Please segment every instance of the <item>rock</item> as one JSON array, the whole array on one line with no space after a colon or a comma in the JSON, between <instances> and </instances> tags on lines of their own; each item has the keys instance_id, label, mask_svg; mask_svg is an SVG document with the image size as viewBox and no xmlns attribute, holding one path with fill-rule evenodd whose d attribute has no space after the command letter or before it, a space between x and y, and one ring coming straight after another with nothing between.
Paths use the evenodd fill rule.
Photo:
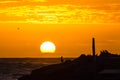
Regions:
<instances>
[{"instance_id":1,"label":"rock","mask_svg":"<svg viewBox=\"0 0 120 80\"><path fill-rule=\"evenodd\" d=\"M94 66L93 65L91 61L86 59L87 60L83 60L84 62L81 62L80 60L81 58L77 59L72 61L68 60L63 63L51 65L43 67L39 69L33 70L31 74L31 75L24 76L18 79L19 80L79 80L79 78L84 79L91 79L89 78L93 79L93 75L94 71L92 70ZM89 75L87 78L86 75ZM82 64L84 63L84 65Z\"/></svg>"},{"instance_id":2,"label":"rock","mask_svg":"<svg viewBox=\"0 0 120 80\"><path fill-rule=\"evenodd\" d=\"M103 58L103 56L96 56L96 61L94 61L93 56L89 56L81 55L80 57L75 59L72 61L69 60L59 64L56 64L43 67L39 69L33 70L31 74L29 75L24 76L18 79L19 80L96 80L96 75L97 76L100 76L99 75L98 73L104 69L105 67L106 69L110 66L112 66L112 67L117 69L119 66L119 70L120 68L120 63L119 65L120 59L120 57L117 57L113 58L113 57L109 59L107 57L104 61L103 59L106 57ZM116 65L110 64L112 63L116 60L117 62L115 63ZM100 77L98 77L97 80L99 80ZM108 67L108 62L109 64L109 65ZM117 68L116 67L117 65Z\"/></svg>"}]
</instances>

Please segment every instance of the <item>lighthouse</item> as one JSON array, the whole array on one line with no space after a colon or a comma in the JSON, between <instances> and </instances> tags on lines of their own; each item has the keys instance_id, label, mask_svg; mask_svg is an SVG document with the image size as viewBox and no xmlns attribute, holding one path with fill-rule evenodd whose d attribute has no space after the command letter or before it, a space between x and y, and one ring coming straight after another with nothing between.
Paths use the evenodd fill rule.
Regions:
<instances>
[{"instance_id":1,"label":"lighthouse","mask_svg":"<svg viewBox=\"0 0 120 80\"><path fill-rule=\"evenodd\" d=\"M92 38L92 50L93 60L96 60L96 56L95 49L95 38Z\"/></svg>"}]
</instances>

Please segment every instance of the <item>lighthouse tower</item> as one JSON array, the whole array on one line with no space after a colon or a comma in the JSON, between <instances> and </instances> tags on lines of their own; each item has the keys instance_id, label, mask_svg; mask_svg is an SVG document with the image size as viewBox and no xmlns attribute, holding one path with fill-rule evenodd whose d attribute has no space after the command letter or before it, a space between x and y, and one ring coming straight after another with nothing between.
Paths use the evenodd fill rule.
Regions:
<instances>
[{"instance_id":1,"label":"lighthouse tower","mask_svg":"<svg viewBox=\"0 0 120 80\"><path fill-rule=\"evenodd\" d=\"M92 38L92 52L94 60L96 59L95 50L95 38Z\"/></svg>"}]
</instances>

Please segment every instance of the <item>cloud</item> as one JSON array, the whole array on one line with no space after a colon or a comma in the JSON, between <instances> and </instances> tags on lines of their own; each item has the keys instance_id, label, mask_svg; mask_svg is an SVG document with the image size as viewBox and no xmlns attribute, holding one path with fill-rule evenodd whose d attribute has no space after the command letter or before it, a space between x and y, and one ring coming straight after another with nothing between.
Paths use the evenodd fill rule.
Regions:
<instances>
[{"instance_id":1,"label":"cloud","mask_svg":"<svg viewBox=\"0 0 120 80\"><path fill-rule=\"evenodd\" d=\"M13 3L20 2L18 0L1 0L0 3Z\"/></svg>"},{"instance_id":2,"label":"cloud","mask_svg":"<svg viewBox=\"0 0 120 80\"><path fill-rule=\"evenodd\" d=\"M48 0L33 0L33 2L46 2Z\"/></svg>"},{"instance_id":3,"label":"cloud","mask_svg":"<svg viewBox=\"0 0 120 80\"><path fill-rule=\"evenodd\" d=\"M24 2L46 2L48 0L21 0Z\"/></svg>"},{"instance_id":4,"label":"cloud","mask_svg":"<svg viewBox=\"0 0 120 80\"><path fill-rule=\"evenodd\" d=\"M4 3L2 4L6 3L10 3L23 2L46 2L48 0L0 0L0 3Z\"/></svg>"},{"instance_id":5,"label":"cloud","mask_svg":"<svg viewBox=\"0 0 120 80\"><path fill-rule=\"evenodd\" d=\"M90 24L107 23L115 23L115 24L120 22L120 6L118 5L113 5L97 6L83 6L73 5L59 4L61 5L57 5L41 6L23 6L15 7L11 7L4 9L0 9L0 18L1 16L0 22L17 22L32 23L49 24L72 24ZM105 8L102 8L103 7ZM3 16L5 17L2 17Z\"/></svg>"}]
</instances>

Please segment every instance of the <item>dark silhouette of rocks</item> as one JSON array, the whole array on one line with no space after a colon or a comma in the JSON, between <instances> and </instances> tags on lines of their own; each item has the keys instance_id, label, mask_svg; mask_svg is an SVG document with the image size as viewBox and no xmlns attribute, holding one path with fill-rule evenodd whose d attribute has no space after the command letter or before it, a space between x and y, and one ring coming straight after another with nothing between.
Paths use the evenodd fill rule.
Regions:
<instances>
[{"instance_id":1,"label":"dark silhouette of rocks","mask_svg":"<svg viewBox=\"0 0 120 80\"><path fill-rule=\"evenodd\" d=\"M71 60L64 61L64 62L59 64L55 64L43 67L39 69L33 70L30 75L26 75L18 79L19 80L120 80L120 75L119 71L118 73L114 72L117 70L120 70L120 56L118 55L112 54L107 51L108 50L103 50L99 56L96 56L96 60L94 62L93 56L89 55L88 56L84 55L82 55L79 57L71 61ZM109 71L111 71L110 75L109 72ZM112 77L108 77L110 76L112 75ZM115 77L116 76L118 77Z\"/></svg>"},{"instance_id":2,"label":"dark silhouette of rocks","mask_svg":"<svg viewBox=\"0 0 120 80\"><path fill-rule=\"evenodd\" d=\"M90 55L87 56L83 54L79 57L71 61L72 60L63 61L63 57L61 57L61 62L63 63L51 65L43 67L39 69L33 70L31 74L30 75L26 75L18 79L19 80L120 80L120 56L118 55L112 54L106 50L101 51L101 54L98 56L96 55L95 50L95 38L92 38L92 56Z\"/></svg>"}]
</instances>

